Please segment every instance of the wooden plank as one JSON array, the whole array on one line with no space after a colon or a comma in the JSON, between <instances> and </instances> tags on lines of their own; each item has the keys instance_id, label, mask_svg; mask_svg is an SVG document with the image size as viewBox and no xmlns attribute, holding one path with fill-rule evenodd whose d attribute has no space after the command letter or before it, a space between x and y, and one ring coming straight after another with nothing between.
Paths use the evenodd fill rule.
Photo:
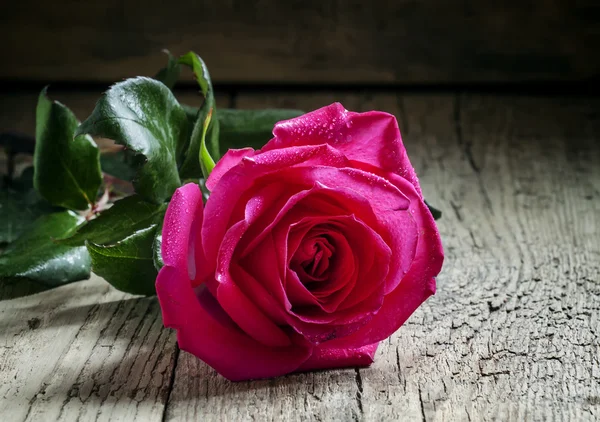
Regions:
<instances>
[{"instance_id":1,"label":"wooden plank","mask_svg":"<svg viewBox=\"0 0 600 422\"><path fill-rule=\"evenodd\" d=\"M181 352L166 415L168 420L199 418L206 420L440 420L596 420L600 414L599 312L600 308L600 167L598 100L470 96L437 96L310 94L239 95L237 107L290 106L309 110L339 99L350 110L384 109L398 115L405 142L427 197L445 212L439 226L447 255L436 295L426 302L390 340L382 343L373 366L368 369L333 371L288 376L268 381L229 383L189 354Z\"/></svg>"},{"instance_id":2,"label":"wooden plank","mask_svg":"<svg viewBox=\"0 0 600 422\"><path fill-rule=\"evenodd\" d=\"M600 39L598 24L600 10L596 1L547 0L535 3L507 0L492 2L469 0L457 4L441 0L377 0L367 3L336 0L316 2L262 0L253 2L229 0L217 2L191 0L167 7L162 1L44 2L24 0L17 2L4 2L0 7L0 19L5 37L0 79L47 81L59 80L112 82L138 74L153 75L166 61L160 49L167 48L178 55L193 48L205 58L215 81L223 83L387 83L391 84L547 81L559 80L582 81L599 75L600 67L597 50Z\"/></svg>"},{"instance_id":3,"label":"wooden plank","mask_svg":"<svg viewBox=\"0 0 600 422\"><path fill-rule=\"evenodd\" d=\"M68 285L41 293L9 300L0 300L0 413L6 421L66 420L161 421L169 389L175 357L176 341L174 333L163 328L157 298L140 298L118 292L101 279L95 276L90 280Z\"/></svg>"}]
</instances>

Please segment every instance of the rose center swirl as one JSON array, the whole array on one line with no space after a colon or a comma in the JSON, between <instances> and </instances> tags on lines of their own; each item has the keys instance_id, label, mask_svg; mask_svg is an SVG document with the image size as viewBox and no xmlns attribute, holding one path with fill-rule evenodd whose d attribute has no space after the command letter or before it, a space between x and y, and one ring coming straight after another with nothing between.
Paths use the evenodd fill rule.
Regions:
<instances>
[{"instance_id":1,"label":"rose center swirl","mask_svg":"<svg viewBox=\"0 0 600 422\"><path fill-rule=\"evenodd\" d=\"M330 235L322 233L321 229L319 231L307 234L302 240L291 261L291 267L298 275L301 281L309 290L316 283L320 283L328 280L335 255L336 250L335 241Z\"/></svg>"}]
</instances>

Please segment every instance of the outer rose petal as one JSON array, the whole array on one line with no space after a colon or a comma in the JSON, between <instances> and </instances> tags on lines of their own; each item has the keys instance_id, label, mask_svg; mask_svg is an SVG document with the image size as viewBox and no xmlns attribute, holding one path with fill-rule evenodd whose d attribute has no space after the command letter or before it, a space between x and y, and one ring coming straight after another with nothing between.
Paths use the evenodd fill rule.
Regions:
<instances>
[{"instance_id":1,"label":"outer rose petal","mask_svg":"<svg viewBox=\"0 0 600 422\"><path fill-rule=\"evenodd\" d=\"M276 124L273 133L275 137L264 146L261 151L267 151L294 146L328 144L342 152L348 159L366 163L387 171L393 172L410 181L421 197L421 192L417 176L407 156L401 137L396 118L392 115L384 112L374 111L363 113L349 112L339 103L334 103L330 105L290 120L280 122Z\"/></svg>"},{"instance_id":2,"label":"outer rose petal","mask_svg":"<svg viewBox=\"0 0 600 422\"><path fill-rule=\"evenodd\" d=\"M157 292L162 310L165 326L177 329L177 338L180 347L204 361L225 377L233 381L280 376L297 370L300 366L311 354L311 347L296 344L289 347L272 347L266 346L252 339L227 320L227 316L215 314L210 308L215 307L217 312L221 310L217 303L209 304L210 300L214 300L207 290L208 297L201 303L190 285L190 281L185 273L171 266L164 266L157 277Z\"/></svg>"},{"instance_id":3,"label":"outer rose petal","mask_svg":"<svg viewBox=\"0 0 600 422\"><path fill-rule=\"evenodd\" d=\"M338 349L327 348L325 343L321 347L317 346L314 350L310 358L301 365L297 372L324 369L358 366L369 366L373 361L379 343L374 343L360 348Z\"/></svg>"},{"instance_id":4,"label":"outer rose petal","mask_svg":"<svg viewBox=\"0 0 600 422\"><path fill-rule=\"evenodd\" d=\"M246 157L252 157L256 152L251 148L245 148L241 149L229 149L216 164L206 182L206 186L211 192L215 186L223 175L232 168L239 164L242 159Z\"/></svg>"},{"instance_id":5,"label":"outer rose petal","mask_svg":"<svg viewBox=\"0 0 600 422\"><path fill-rule=\"evenodd\" d=\"M197 285L207 280L210 275L208 266L205 259L201 243L200 230L203 220L203 211L202 194L198 185L190 183L177 189L172 198L164 218L163 229L163 238L161 246L161 252L165 265L170 265L179 268L187 268L190 279L194 281L193 285ZM183 232L187 236L182 236Z\"/></svg>"},{"instance_id":6,"label":"outer rose petal","mask_svg":"<svg viewBox=\"0 0 600 422\"><path fill-rule=\"evenodd\" d=\"M161 251L164 264L180 268L187 268L188 264L188 243L192 225L197 215L201 222L203 213L202 194L198 185L190 183L177 189L173 195L165 215L163 226L163 237L161 247Z\"/></svg>"}]
</instances>

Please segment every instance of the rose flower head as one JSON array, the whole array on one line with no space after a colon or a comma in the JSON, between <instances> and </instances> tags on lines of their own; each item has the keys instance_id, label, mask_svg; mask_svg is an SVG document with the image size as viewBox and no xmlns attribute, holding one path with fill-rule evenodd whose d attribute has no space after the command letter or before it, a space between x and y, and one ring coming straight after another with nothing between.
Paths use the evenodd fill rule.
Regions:
<instances>
[{"instance_id":1,"label":"rose flower head","mask_svg":"<svg viewBox=\"0 0 600 422\"><path fill-rule=\"evenodd\" d=\"M378 344L397 330L424 300L435 292L435 277L440 271L444 254L436 224L423 198L419 182L402 143L397 121L391 114L375 111L363 113L348 112L339 102L307 114L275 124L274 137L260 150L247 149L229 150L216 165L205 184L211 193L204 206L199 185L189 183L175 191L164 220L162 251L164 265L155 282L165 325L176 329L180 348L200 358L229 380L242 380L272 377L298 371L371 364Z\"/></svg>"}]
</instances>

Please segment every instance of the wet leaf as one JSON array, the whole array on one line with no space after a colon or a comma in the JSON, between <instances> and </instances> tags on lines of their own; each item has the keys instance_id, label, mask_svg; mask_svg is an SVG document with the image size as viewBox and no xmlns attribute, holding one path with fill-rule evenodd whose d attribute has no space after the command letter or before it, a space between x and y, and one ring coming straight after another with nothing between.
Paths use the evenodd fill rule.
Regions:
<instances>
[{"instance_id":1,"label":"wet leaf","mask_svg":"<svg viewBox=\"0 0 600 422\"><path fill-rule=\"evenodd\" d=\"M136 232L112 245L104 246L87 241L86 245L92 260L93 272L102 277L117 289L128 293L144 295L154 295L157 272L153 262L153 244L156 227L152 226Z\"/></svg>"},{"instance_id":2,"label":"wet leaf","mask_svg":"<svg viewBox=\"0 0 600 422\"><path fill-rule=\"evenodd\" d=\"M168 199L181 184L178 172L178 161L189 138L189 122L185 113L170 90L162 83L149 78L137 77L114 85L102 96L91 116L82 123L76 133L111 139L138 154L136 162L137 175L133 182L137 193L147 200L157 203L161 203Z\"/></svg>"},{"instance_id":3,"label":"wet leaf","mask_svg":"<svg viewBox=\"0 0 600 422\"><path fill-rule=\"evenodd\" d=\"M53 287L90 277L90 257L85 247L76 247L55 244L54 240L70 235L84 219L71 211L63 211L46 215L39 218L14 242L9 245L0 257L0 280L14 280L27 279L44 285Z\"/></svg>"},{"instance_id":4,"label":"wet leaf","mask_svg":"<svg viewBox=\"0 0 600 422\"><path fill-rule=\"evenodd\" d=\"M76 233L72 236L59 241L59 243L73 246L84 245L86 240L104 246L116 243L126 237L131 235L140 230L155 226L161 222L166 209L166 204L156 204L146 201L138 195L133 195L115 202L113 206L99 215L99 216L79 227Z\"/></svg>"},{"instance_id":5,"label":"wet leaf","mask_svg":"<svg viewBox=\"0 0 600 422\"><path fill-rule=\"evenodd\" d=\"M200 87L204 100L195 117L190 141L186 150L184 160L180 170L180 174L182 178L198 178L202 176L202 169L200 161L201 147L202 141L204 140L206 147L203 155L209 155L213 161L219 157L219 124L218 117L212 84L207 66L201 58L192 51L180 57L179 62L191 68ZM209 113L213 116L208 119L209 126L204 129L204 124L207 120ZM187 109L189 116L190 109Z\"/></svg>"},{"instance_id":6,"label":"wet leaf","mask_svg":"<svg viewBox=\"0 0 600 422\"><path fill-rule=\"evenodd\" d=\"M79 133L74 137L75 132L79 124L74 114L66 107L58 102L49 100L44 89L39 97L36 115L36 140L34 156L34 184L39 193L53 205L79 210L85 210L95 202L98 190L102 182L98 148L90 136Z\"/></svg>"}]
</instances>

